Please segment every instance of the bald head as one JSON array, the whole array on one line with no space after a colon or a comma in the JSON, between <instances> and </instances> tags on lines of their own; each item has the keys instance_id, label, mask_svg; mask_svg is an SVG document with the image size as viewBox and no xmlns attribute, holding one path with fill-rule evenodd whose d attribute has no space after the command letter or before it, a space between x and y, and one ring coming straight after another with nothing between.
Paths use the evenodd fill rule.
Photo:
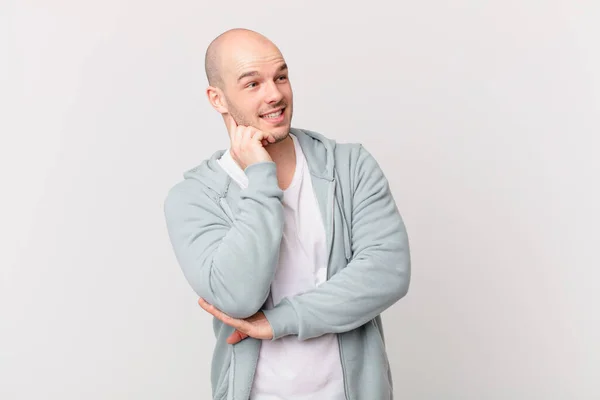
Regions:
<instances>
[{"instance_id":1,"label":"bald head","mask_svg":"<svg viewBox=\"0 0 600 400\"><path fill-rule=\"evenodd\" d=\"M211 42L206 51L205 62L206 73L209 85L206 89L207 98L212 107L221 114L229 130L231 118L237 125L251 126L264 132L268 132L278 141L284 140L289 133L293 111L293 93L289 78L288 68L284 58L277 46L262 34L246 29L236 28L222 33Z\"/></svg>"},{"instance_id":2,"label":"bald head","mask_svg":"<svg viewBox=\"0 0 600 400\"><path fill-rule=\"evenodd\" d=\"M250 52L257 48L271 48L278 53L280 53L276 46L267 38L263 35L251 30L242 28L236 28L227 31L216 37L209 45L206 51L205 58L205 69L208 82L210 86L214 86L223 89L224 82L223 75L225 71L231 64L235 64L235 56L243 53Z\"/></svg>"}]
</instances>

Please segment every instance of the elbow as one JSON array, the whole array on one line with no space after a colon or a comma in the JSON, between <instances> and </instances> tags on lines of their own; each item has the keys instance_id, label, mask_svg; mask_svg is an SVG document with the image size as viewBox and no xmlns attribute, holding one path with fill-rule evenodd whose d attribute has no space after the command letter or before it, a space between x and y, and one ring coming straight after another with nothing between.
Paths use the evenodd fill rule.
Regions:
<instances>
[{"instance_id":1,"label":"elbow","mask_svg":"<svg viewBox=\"0 0 600 400\"><path fill-rule=\"evenodd\" d=\"M255 314L262 309L267 299L270 288L270 282L260 282L256 281L250 282L244 279L233 279L223 276L213 264L210 268L203 268L199 274L189 277L190 282L195 292L207 302L211 304L220 311L231 317L238 319L245 319Z\"/></svg>"},{"instance_id":2,"label":"elbow","mask_svg":"<svg viewBox=\"0 0 600 400\"><path fill-rule=\"evenodd\" d=\"M399 242L402 244L398 250L398 255L396 259L396 286L397 300L401 299L407 295L409 290L411 278L412 265L410 252L407 238L405 238Z\"/></svg>"},{"instance_id":3,"label":"elbow","mask_svg":"<svg viewBox=\"0 0 600 400\"><path fill-rule=\"evenodd\" d=\"M269 293L262 294L256 290L252 291L245 287L240 286L232 287L213 280L207 279L197 276L191 276L187 275L188 282L197 296L229 316L238 319L242 319L247 318L255 314L262 309Z\"/></svg>"},{"instance_id":4,"label":"elbow","mask_svg":"<svg viewBox=\"0 0 600 400\"><path fill-rule=\"evenodd\" d=\"M411 277L411 272L410 261L408 261L405 267L399 275L398 289L398 293L399 299L403 298L408 294L410 285Z\"/></svg>"},{"instance_id":5,"label":"elbow","mask_svg":"<svg viewBox=\"0 0 600 400\"><path fill-rule=\"evenodd\" d=\"M402 275L399 280L396 290L396 301L397 301L403 298L408 294L410 283L410 279L406 275Z\"/></svg>"},{"instance_id":6,"label":"elbow","mask_svg":"<svg viewBox=\"0 0 600 400\"><path fill-rule=\"evenodd\" d=\"M223 286L218 290L209 290L210 296L214 302L213 305L218 309L229 316L238 319L245 319L255 314L262 309L269 293L264 294L259 290L250 291L246 288L240 287L232 291Z\"/></svg>"},{"instance_id":7,"label":"elbow","mask_svg":"<svg viewBox=\"0 0 600 400\"><path fill-rule=\"evenodd\" d=\"M207 302L215 307L220 311L233 318L240 319L248 318L262 309L264 302L258 299L246 298L240 296L225 299L217 295L202 296L197 290L198 295Z\"/></svg>"},{"instance_id":8,"label":"elbow","mask_svg":"<svg viewBox=\"0 0 600 400\"><path fill-rule=\"evenodd\" d=\"M263 308L264 302L257 298L240 298L223 305L223 312L228 315L234 318L239 319L243 319L248 318L255 314Z\"/></svg>"},{"instance_id":9,"label":"elbow","mask_svg":"<svg viewBox=\"0 0 600 400\"><path fill-rule=\"evenodd\" d=\"M271 285L252 285L242 284L233 286L231 283L227 285L220 284L220 290L212 292L222 305L221 311L234 318L239 319L245 319L255 314L262 309L267 299Z\"/></svg>"},{"instance_id":10,"label":"elbow","mask_svg":"<svg viewBox=\"0 0 600 400\"><path fill-rule=\"evenodd\" d=\"M409 288L409 282L405 276L401 275L392 280L391 279L387 282L390 283L389 289L387 293L387 300L386 302L388 307L394 304L406 296L408 292Z\"/></svg>"},{"instance_id":11,"label":"elbow","mask_svg":"<svg viewBox=\"0 0 600 400\"><path fill-rule=\"evenodd\" d=\"M394 292L395 297L394 301L397 301L405 297L408 293L410 285L411 277L411 271L410 260L408 259L401 264L400 268L396 271L395 275L395 279Z\"/></svg>"}]
</instances>

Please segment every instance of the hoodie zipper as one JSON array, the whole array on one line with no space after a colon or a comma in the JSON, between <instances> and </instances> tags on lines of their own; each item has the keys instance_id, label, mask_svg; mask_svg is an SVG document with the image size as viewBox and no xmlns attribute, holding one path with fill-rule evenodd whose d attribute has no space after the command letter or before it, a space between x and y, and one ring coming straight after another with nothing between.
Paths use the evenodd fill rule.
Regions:
<instances>
[{"instance_id":1,"label":"hoodie zipper","mask_svg":"<svg viewBox=\"0 0 600 400\"><path fill-rule=\"evenodd\" d=\"M327 274L328 280L331 276L330 264L332 249L333 251L333 243L335 219L335 205L337 202L337 198L335 194L337 181L336 183L335 177L331 182L330 200L331 202L330 218L329 222L330 226L329 234L328 257ZM335 335L337 339L341 365L344 389L344 393L346 400L349 400L347 382L347 376L344 359L342 345L342 339L339 333Z\"/></svg>"},{"instance_id":2,"label":"hoodie zipper","mask_svg":"<svg viewBox=\"0 0 600 400\"><path fill-rule=\"evenodd\" d=\"M227 202L224 197L220 197L219 200L219 202L222 208L226 214L231 220L232 222L234 219L234 217L232 212Z\"/></svg>"}]
</instances>

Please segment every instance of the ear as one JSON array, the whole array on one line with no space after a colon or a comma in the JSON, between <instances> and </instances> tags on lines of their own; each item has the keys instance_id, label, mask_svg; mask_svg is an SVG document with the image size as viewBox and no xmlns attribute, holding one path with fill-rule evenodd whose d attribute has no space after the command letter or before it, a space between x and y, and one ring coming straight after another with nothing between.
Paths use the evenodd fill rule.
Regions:
<instances>
[{"instance_id":1,"label":"ear","mask_svg":"<svg viewBox=\"0 0 600 400\"><path fill-rule=\"evenodd\" d=\"M207 97L211 106L221 114L228 113L228 110L226 102L225 97L221 89L213 86L209 86L206 90Z\"/></svg>"}]
</instances>

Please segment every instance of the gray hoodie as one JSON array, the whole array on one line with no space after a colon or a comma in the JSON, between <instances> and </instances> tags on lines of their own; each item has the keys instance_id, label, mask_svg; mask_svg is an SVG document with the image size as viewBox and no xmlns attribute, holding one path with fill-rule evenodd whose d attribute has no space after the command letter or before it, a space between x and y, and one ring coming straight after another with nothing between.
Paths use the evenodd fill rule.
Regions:
<instances>
[{"instance_id":1,"label":"gray hoodie","mask_svg":"<svg viewBox=\"0 0 600 400\"><path fill-rule=\"evenodd\" d=\"M387 357L380 313L406 295L409 287L411 266L407 233L385 177L377 162L361 144L339 144L315 132L292 127L291 132L297 137L307 160L315 193L326 230L328 257L328 280L311 291L283 300L272 309L263 311L274 331L273 341L285 335L295 335L301 341L329 333L337 333L347 400L380 400L393 398L392 380ZM270 285L275 273L283 227L283 192L278 185L275 162L261 162L247 167L248 187L242 190L216 162L225 150L220 150L196 167L184 173L184 179L176 184L165 197L164 209L169 236L178 262L187 280L197 295L232 317L246 318L261 310L269 294ZM211 371L213 400L248 400L262 340L247 338L234 345L227 344L226 340L233 328L213 319L213 328L216 339Z\"/></svg>"}]
</instances>

